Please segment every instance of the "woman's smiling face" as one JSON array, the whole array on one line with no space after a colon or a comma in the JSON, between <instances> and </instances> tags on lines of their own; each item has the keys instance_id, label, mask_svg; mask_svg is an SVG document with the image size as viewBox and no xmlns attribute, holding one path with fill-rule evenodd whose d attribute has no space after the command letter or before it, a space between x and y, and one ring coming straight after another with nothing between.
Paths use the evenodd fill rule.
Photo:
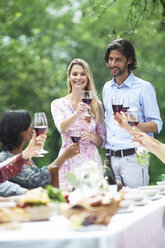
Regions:
<instances>
[{"instance_id":1,"label":"woman's smiling face","mask_svg":"<svg viewBox=\"0 0 165 248\"><path fill-rule=\"evenodd\" d=\"M73 88L81 89L81 90L85 88L88 83L88 78L84 69L82 66L77 64L78 65L73 65L73 66L69 75L68 76L69 79L73 90Z\"/></svg>"}]
</instances>

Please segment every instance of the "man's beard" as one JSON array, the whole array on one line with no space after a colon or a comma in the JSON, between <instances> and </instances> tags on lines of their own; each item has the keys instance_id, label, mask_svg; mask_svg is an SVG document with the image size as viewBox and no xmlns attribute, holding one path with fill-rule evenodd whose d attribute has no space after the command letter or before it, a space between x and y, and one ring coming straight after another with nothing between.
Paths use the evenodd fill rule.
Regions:
<instances>
[{"instance_id":1,"label":"man's beard","mask_svg":"<svg viewBox=\"0 0 165 248\"><path fill-rule=\"evenodd\" d=\"M118 77L122 75L124 72L125 74L125 72L127 69L127 62L124 67L125 68L120 69L122 68L116 67L110 67L111 73L113 77ZM118 69L118 73L114 73L113 74L112 69L116 69L114 68Z\"/></svg>"}]
</instances>

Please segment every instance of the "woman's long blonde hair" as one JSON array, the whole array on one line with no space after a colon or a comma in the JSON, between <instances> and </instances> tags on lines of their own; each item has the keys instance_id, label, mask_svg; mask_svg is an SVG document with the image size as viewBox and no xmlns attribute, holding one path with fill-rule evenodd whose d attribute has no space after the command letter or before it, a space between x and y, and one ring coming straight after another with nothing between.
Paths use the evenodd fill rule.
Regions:
<instances>
[{"instance_id":1,"label":"woman's long blonde hair","mask_svg":"<svg viewBox=\"0 0 165 248\"><path fill-rule=\"evenodd\" d=\"M94 81L93 77L92 72L88 64L85 60L79 58L75 58L70 64L68 68L67 75L69 76L71 72L72 68L74 65L78 65L82 66L88 78L88 82L87 85L84 90L89 90L93 91L93 99L91 105L91 115L96 118L97 123L101 123L103 120L101 105L99 100L97 94L94 83ZM69 77L67 77L68 87L68 93L69 95L72 91L72 86L70 82Z\"/></svg>"}]
</instances>

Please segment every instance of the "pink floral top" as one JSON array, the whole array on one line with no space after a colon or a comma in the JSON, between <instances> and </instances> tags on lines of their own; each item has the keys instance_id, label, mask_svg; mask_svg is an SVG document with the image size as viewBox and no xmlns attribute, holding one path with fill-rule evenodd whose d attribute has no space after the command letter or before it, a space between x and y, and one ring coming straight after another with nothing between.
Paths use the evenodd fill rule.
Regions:
<instances>
[{"instance_id":1,"label":"pink floral top","mask_svg":"<svg viewBox=\"0 0 165 248\"><path fill-rule=\"evenodd\" d=\"M79 166L84 159L90 159L94 160L100 165L102 165L101 157L100 156L97 148L96 145L91 142L85 142L80 140L80 154L79 154L72 158L67 160L60 169L59 172L59 184L61 188L66 187L63 185L67 184L67 180L65 177L65 175L68 171L73 172L76 167ZM62 146L59 153L60 154L64 151L66 147L73 143L70 137L68 132L62 132L60 128L60 123L74 113L74 110L72 106L66 98L67 97L62 97L64 98L57 99L51 102L51 111L55 125L60 133L61 133L62 141ZM78 128L82 130L83 131L87 131L87 132L100 135L103 139L102 147L105 143L105 139L106 135L104 122L100 124L97 124L95 118L92 117L90 122L88 122L82 117L78 119L77 120L72 127L73 128Z\"/></svg>"},{"instance_id":2,"label":"pink floral top","mask_svg":"<svg viewBox=\"0 0 165 248\"><path fill-rule=\"evenodd\" d=\"M20 154L13 158L11 159L13 160L7 160L0 165L0 183L3 182L4 182L17 175L20 174L23 168L24 164L28 162L30 160L23 159L22 154L21 152Z\"/></svg>"}]
</instances>

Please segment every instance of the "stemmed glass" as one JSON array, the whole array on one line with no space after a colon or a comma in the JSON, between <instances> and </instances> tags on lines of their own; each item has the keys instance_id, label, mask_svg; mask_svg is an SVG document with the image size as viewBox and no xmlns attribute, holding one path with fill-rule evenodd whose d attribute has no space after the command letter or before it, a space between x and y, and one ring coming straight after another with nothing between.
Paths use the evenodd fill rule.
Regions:
<instances>
[{"instance_id":1,"label":"stemmed glass","mask_svg":"<svg viewBox=\"0 0 165 248\"><path fill-rule=\"evenodd\" d=\"M73 143L79 143L79 142L81 138L81 133L82 133L81 129L77 128L70 128L69 131L69 135ZM82 151L81 153L81 148L80 151L81 157L80 160L80 164L84 159L84 157ZM80 148L80 145L79 146Z\"/></svg>"},{"instance_id":2,"label":"stemmed glass","mask_svg":"<svg viewBox=\"0 0 165 248\"><path fill-rule=\"evenodd\" d=\"M81 94L81 98L83 102L89 105L91 104L93 97L93 91L86 90L82 90ZM84 115L86 117L91 117L91 115L90 115L88 110L86 108Z\"/></svg>"},{"instance_id":3,"label":"stemmed glass","mask_svg":"<svg viewBox=\"0 0 165 248\"><path fill-rule=\"evenodd\" d=\"M137 147L136 150L136 155L138 163L139 164L142 166L143 185L146 185L145 177L146 171L146 167L149 163L149 152L147 150L140 146L138 142L132 142L132 145ZM128 109L127 114L127 118L128 122L132 127L133 130L135 130L135 127L138 125L139 121L138 109L136 108L132 109Z\"/></svg>"},{"instance_id":4,"label":"stemmed glass","mask_svg":"<svg viewBox=\"0 0 165 248\"><path fill-rule=\"evenodd\" d=\"M136 108L131 108L127 110L127 118L128 122L132 127L133 130L135 130L135 127L138 125L139 121L138 109ZM139 143L135 142L130 143L133 145L131 146L135 146L138 147L139 145Z\"/></svg>"},{"instance_id":5,"label":"stemmed glass","mask_svg":"<svg viewBox=\"0 0 165 248\"><path fill-rule=\"evenodd\" d=\"M121 111L122 111L124 100L124 98L120 97L112 97L111 99L112 107L114 114L114 116ZM114 120L113 121L115 125L118 125L118 122Z\"/></svg>"},{"instance_id":6,"label":"stemmed glass","mask_svg":"<svg viewBox=\"0 0 165 248\"><path fill-rule=\"evenodd\" d=\"M44 112L37 112L39 113L34 113L33 123L33 127L36 132L37 136L39 136L39 135L44 133L48 128L48 122L46 116ZM49 152L47 151L42 148L40 151L39 155L37 156L39 157L43 157L44 155L42 154L46 154Z\"/></svg>"},{"instance_id":7,"label":"stemmed glass","mask_svg":"<svg viewBox=\"0 0 165 248\"><path fill-rule=\"evenodd\" d=\"M123 107L122 108L122 112L124 112L127 116L127 112L130 107L130 100L127 96L127 98L124 98Z\"/></svg>"},{"instance_id":8,"label":"stemmed glass","mask_svg":"<svg viewBox=\"0 0 165 248\"><path fill-rule=\"evenodd\" d=\"M79 143L79 142L81 138L81 129L74 128L70 128L69 131L69 136L70 136L73 143Z\"/></svg>"},{"instance_id":9,"label":"stemmed glass","mask_svg":"<svg viewBox=\"0 0 165 248\"><path fill-rule=\"evenodd\" d=\"M135 130L135 127L138 125L139 121L138 109L136 108L132 108L131 110L131 108L127 110L127 118L128 122L132 127L133 130Z\"/></svg>"}]
</instances>

